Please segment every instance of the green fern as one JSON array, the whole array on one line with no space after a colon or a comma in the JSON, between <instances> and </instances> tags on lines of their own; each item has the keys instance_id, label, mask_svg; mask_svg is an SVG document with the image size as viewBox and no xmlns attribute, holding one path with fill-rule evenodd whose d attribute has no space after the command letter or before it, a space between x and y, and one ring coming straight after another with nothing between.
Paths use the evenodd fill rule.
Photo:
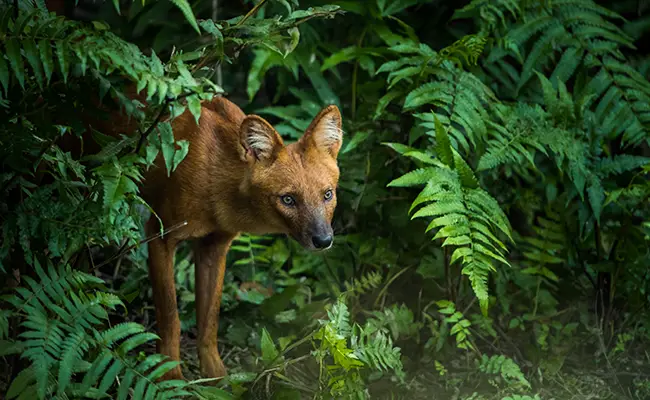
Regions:
<instances>
[{"instance_id":1,"label":"green fern","mask_svg":"<svg viewBox=\"0 0 650 400\"><path fill-rule=\"evenodd\" d=\"M520 1L516 0L474 0L462 8L455 11L452 19L469 18L473 18L479 21L483 33L490 33L500 26L507 27L507 17L510 16L516 18L521 14Z\"/></svg>"},{"instance_id":2,"label":"green fern","mask_svg":"<svg viewBox=\"0 0 650 400\"><path fill-rule=\"evenodd\" d=\"M25 275L26 287L20 287L6 300L15 308L14 314L21 318L22 332L14 345L21 350L21 357L29 361L30 366L22 371L9 388L7 398L22 398L30 394L40 398L71 396L104 396L116 390L116 399L126 399L132 390L135 398L179 398L190 394L189 383L182 381L156 382L163 374L177 366L178 362L166 361L164 356L156 354L139 359L129 354L140 346L158 339L156 335L145 331L144 327L135 323L121 323L107 330L103 329L108 319L108 311L124 305L117 296L92 289L93 285L104 284L101 279L65 266L55 267L49 262L45 271L35 259L34 266L39 282Z\"/></svg>"},{"instance_id":3,"label":"green fern","mask_svg":"<svg viewBox=\"0 0 650 400\"><path fill-rule=\"evenodd\" d=\"M350 293L356 295L361 295L369 292L375 289L382 283L384 278L382 274L376 271L372 271L362 275L359 279L354 278L349 281L344 282L345 292Z\"/></svg>"},{"instance_id":4,"label":"green fern","mask_svg":"<svg viewBox=\"0 0 650 400\"><path fill-rule=\"evenodd\" d=\"M57 77L66 82L71 78L89 74L101 82L102 96L109 91L128 113L142 118L142 113L137 103L129 99L116 87L110 84L105 76L115 74L126 77L137 83L137 92L146 90L147 100L163 102L169 97L176 98L185 92L195 93L187 97L190 109L198 120L198 109L192 105L202 99L207 99L214 93L223 92L220 88L205 78L193 78L180 57L165 67L154 52L150 57L145 56L136 46L121 39L111 32L96 25L84 25L57 17L37 8L28 13L23 13L15 21L11 16L5 29L0 31L0 36L4 37L4 52L7 56L0 57L0 86L4 87L4 92L7 96L14 81L24 89L28 83L27 79L34 79L40 88L49 85L53 77ZM3 9L5 18L13 14L12 7ZM26 74L26 64L30 66L32 74ZM177 75L173 78L168 72Z\"/></svg>"},{"instance_id":5,"label":"green fern","mask_svg":"<svg viewBox=\"0 0 650 400\"><path fill-rule=\"evenodd\" d=\"M436 127L437 151L438 159L426 160L430 166L412 171L391 182L388 186L395 187L426 186L412 203L411 211L422 205L414 214L412 218L433 218L426 230L438 229L432 240L443 239L442 246L451 246L455 248L451 256L451 264L461 260L463 274L467 275L480 302L482 311L487 313L488 295L487 283L489 272L495 270L494 263L496 261L509 265L505 257L506 247L496 235L499 231L511 240L510 225L507 219L496 200L479 187L478 181L474 173L463 159L452 147L446 131L438 121L437 116L433 116ZM424 157L416 156L421 162ZM415 154L409 151L408 155Z\"/></svg>"},{"instance_id":6,"label":"green fern","mask_svg":"<svg viewBox=\"0 0 650 400\"><path fill-rule=\"evenodd\" d=\"M367 319L365 330L367 331L371 329L374 331L385 330L390 333L393 340L414 336L416 335L422 326L422 322L416 322L412 311L404 304L399 305L395 304L390 307L386 307L380 311L371 311L372 318Z\"/></svg>"},{"instance_id":7,"label":"green fern","mask_svg":"<svg viewBox=\"0 0 650 400\"><path fill-rule=\"evenodd\" d=\"M538 151L545 154L547 153L538 134L546 129L548 125L544 118L544 111L538 106L530 106L519 102L515 107L497 107L499 118L504 124L488 122L488 135L489 139L486 144L486 150L479 160L477 171L482 171L492 169L502 165L512 166L521 170L527 165L535 170L535 156ZM550 131L549 136L556 132Z\"/></svg>"},{"instance_id":8,"label":"green fern","mask_svg":"<svg viewBox=\"0 0 650 400\"><path fill-rule=\"evenodd\" d=\"M429 132L435 132L433 117L434 114L448 130L455 147L467 152L471 144L476 146L477 142L483 141L487 130L485 122L488 118L486 105L497 101L491 90L472 74L462 70L460 58L464 59L469 64L475 63L482 51L486 39L480 36L468 35L438 53L424 44L409 43L397 45L390 48L402 58L386 62L378 69L377 73L388 72L387 78L389 91L378 103L375 116L379 116L390 102L404 94L403 110L412 111L424 106L434 107L433 113L415 114L422 121L421 126ZM419 83L431 79L426 84Z\"/></svg>"},{"instance_id":9,"label":"green fern","mask_svg":"<svg viewBox=\"0 0 650 400\"><path fill-rule=\"evenodd\" d=\"M360 360L372 368L379 371L394 371L398 378L403 378L404 374L402 370L401 351L399 347L394 347L391 337L380 331L369 333L363 329L359 325L355 325L354 331L351 340L351 347L355 349L355 353Z\"/></svg>"},{"instance_id":10,"label":"green fern","mask_svg":"<svg viewBox=\"0 0 650 400\"><path fill-rule=\"evenodd\" d=\"M465 317L462 312L458 311L454 303L447 300L442 300L435 302L439 309L438 312L444 316L442 323L446 325L451 325L451 329L449 331L449 335L454 336L456 340L456 344L457 348L468 350L471 349L475 350L475 346L471 341L472 332L468 328L473 324Z\"/></svg>"},{"instance_id":11,"label":"green fern","mask_svg":"<svg viewBox=\"0 0 650 400\"><path fill-rule=\"evenodd\" d=\"M494 108L498 119L496 123L490 122L489 136L486 151L481 157L478 164L478 170L485 170L503 166L513 169L523 176L529 176L527 168L538 172L536 162L543 163L551 162L557 169L561 177L566 177L573 185L576 194L584 204L590 208L591 215L599 222L605 203L605 191L603 182L611 175L622 174L639 169L650 162L649 158L628 154L621 154L613 157L602 155L602 150L593 144L603 139L601 135L588 133L594 131L594 113L589 110L587 101L576 101L563 82L559 82L554 86L551 81L541 74L537 74L542 88L542 98L539 105L520 103L514 106L500 105Z\"/></svg>"},{"instance_id":12,"label":"green fern","mask_svg":"<svg viewBox=\"0 0 650 400\"><path fill-rule=\"evenodd\" d=\"M530 388L531 386L529 382L525 377L520 368L513 360L503 355L496 355L489 357L487 355L483 355L479 363L477 360L479 372L480 371L487 374L500 375L505 380L508 385L518 386L522 386Z\"/></svg>"},{"instance_id":13,"label":"green fern","mask_svg":"<svg viewBox=\"0 0 650 400\"><path fill-rule=\"evenodd\" d=\"M505 1L482 1L476 0L466 7L467 12L459 13L458 18L483 16L491 13L499 16L500 25L495 24L495 18L476 19L482 30L495 35L498 39L495 46L490 49L485 68L494 78L502 82L511 96L529 95L529 90L534 88L531 79L536 72L546 73L554 87L582 74L586 74L587 79L579 81L574 91L578 102L587 106L594 111L598 129L611 138L622 136L626 144L639 145L647 138L650 127L650 85L643 75L629 65L622 51L625 48L634 48L633 40L614 24L623 17L589 0L572 0L554 1L547 4L523 3L519 12L514 12L512 5ZM512 65L506 60L509 55L518 60L521 65Z\"/></svg>"},{"instance_id":14,"label":"green fern","mask_svg":"<svg viewBox=\"0 0 650 400\"><path fill-rule=\"evenodd\" d=\"M380 372L393 371L401 381L404 377L400 348L393 346L392 339L381 330L375 329L368 324L363 328L350 320L350 313L341 296L327 311L328 319L319 321L321 326L313 336L313 345L315 349L312 353L316 358L321 366L321 372L325 365L328 377L327 385L331 395L337 398L369 398L360 372L367 368ZM333 362L328 364L329 358Z\"/></svg>"},{"instance_id":15,"label":"green fern","mask_svg":"<svg viewBox=\"0 0 650 400\"><path fill-rule=\"evenodd\" d=\"M522 270L522 273L542 276L552 281L557 282L558 278L548 267L549 265L560 264L564 263L566 259L565 253L568 239L562 221L562 216L558 213L548 209L546 211L546 217L538 217L538 224L533 227L536 233L536 237L523 237L523 254L527 261L528 267Z\"/></svg>"},{"instance_id":16,"label":"green fern","mask_svg":"<svg viewBox=\"0 0 650 400\"><path fill-rule=\"evenodd\" d=\"M252 235L250 234L240 234L234 241L230 249L231 249L233 253L238 254L237 260L232 264L239 266L249 266L253 268L257 265L264 265L268 264L272 261L264 255L265 251L270 247L262 242L268 241L269 237Z\"/></svg>"}]
</instances>

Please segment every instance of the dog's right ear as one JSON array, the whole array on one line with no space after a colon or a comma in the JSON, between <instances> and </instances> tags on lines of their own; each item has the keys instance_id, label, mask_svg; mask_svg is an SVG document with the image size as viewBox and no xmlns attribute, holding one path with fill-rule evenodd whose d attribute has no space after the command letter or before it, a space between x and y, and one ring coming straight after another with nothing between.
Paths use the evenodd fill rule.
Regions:
<instances>
[{"instance_id":1,"label":"dog's right ear","mask_svg":"<svg viewBox=\"0 0 650 400\"><path fill-rule=\"evenodd\" d=\"M281 148L285 147L281 137L273 127L264 119L256 115L249 115L243 121L240 128L240 138L243 149L242 157L247 161L257 161L266 162L273 161Z\"/></svg>"}]
</instances>

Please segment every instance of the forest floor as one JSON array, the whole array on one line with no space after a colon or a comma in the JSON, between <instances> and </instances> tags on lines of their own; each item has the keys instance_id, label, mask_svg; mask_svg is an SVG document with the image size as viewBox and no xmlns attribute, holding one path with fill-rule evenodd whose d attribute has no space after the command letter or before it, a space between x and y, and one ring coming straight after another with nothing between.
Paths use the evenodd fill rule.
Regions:
<instances>
[{"instance_id":1,"label":"forest floor","mask_svg":"<svg viewBox=\"0 0 650 400\"><path fill-rule=\"evenodd\" d=\"M650 351L643 346L631 347L622 354L618 354L615 361L608 366L595 363L594 358L584 352L570 351L561 358L557 358L558 364L554 365L547 361L541 366L522 369L531 383L530 398L522 397L509 397L511 390L498 379L488 379L485 374L477 374L475 369L462 367L460 362L451 361L444 376L434 369L433 364L407 369L407 384L403 391L392 388L383 388L386 382L380 381L369 386L373 398L389 389L397 398L419 400L529 400L650 400ZM256 370L256 361L259 357L255 349L235 346L220 338L220 353L230 373L248 372ZM184 363L183 371L187 379L199 379L199 367L193 331L182 334L182 355ZM253 390L253 399L272 399L272 392L262 379ZM302 364L303 367L314 369L310 375L317 379L317 369L316 365ZM306 392L303 399L313 399ZM404 354L407 358L414 355ZM551 368L557 369L552 373Z\"/></svg>"}]
</instances>

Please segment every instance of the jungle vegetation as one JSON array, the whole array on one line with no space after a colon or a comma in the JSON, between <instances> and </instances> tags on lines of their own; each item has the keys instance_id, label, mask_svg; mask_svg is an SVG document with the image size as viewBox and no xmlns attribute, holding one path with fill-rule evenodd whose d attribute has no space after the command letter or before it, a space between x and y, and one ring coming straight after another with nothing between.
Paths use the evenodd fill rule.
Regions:
<instances>
[{"instance_id":1,"label":"jungle vegetation","mask_svg":"<svg viewBox=\"0 0 650 400\"><path fill-rule=\"evenodd\" d=\"M639 0L364 0L156 0L70 1L55 15L42 0L6 0L0 3L0 272L0 397L11 399L121 399L459 399L466 400L650 399L650 2ZM343 112L345 140L339 159L341 171L333 248L325 253L308 253L287 237L240 235L229 254L220 322L220 343L229 375L215 382L200 377L195 359L194 270L190 245L176 253L176 279L182 323L185 382L156 380L176 364L155 353L155 323L146 263L147 249L143 223L151 215L137 188L144 172L160 152L170 173L183 161L191 143L175 140L164 112L174 117L188 109L198 118L201 101L225 95L246 111L268 118L287 141L296 140L323 105L337 104ZM139 127L115 139L95 129L78 158L58 145L63 139L82 135L86 116L102 116L106 106L120 107ZM132 83L147 96L147 108L124 93Z\"/></svg>"}]
</instances>

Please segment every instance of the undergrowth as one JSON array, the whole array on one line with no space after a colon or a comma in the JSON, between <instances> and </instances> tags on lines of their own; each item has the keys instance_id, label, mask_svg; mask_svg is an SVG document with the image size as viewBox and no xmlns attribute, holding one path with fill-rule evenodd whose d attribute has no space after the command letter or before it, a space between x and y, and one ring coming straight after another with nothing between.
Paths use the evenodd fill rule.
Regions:
<instances>
[{"instance_id":1,"label":"undergrowth","mask_svg":"<svg viewBox=\"0 0 650 400\"><path fill-rule=\"evenodd\" d=\"M0 10L0 126L2 238L0 269L4 285L0 318L0 392L7 398L264 398L287 399L363 398L536 400L556 398L642 399L650 396L649 342L650 261L650 106L649 9L636 2L478 0L449 3L426 0L314 1L175 1L80 3L60 16L47 11L42 1L4 2ZM335 247L325 253L308 253L286 237L240 235L228 255L219 338L229 375L215 382L200 378L195 360L184 356L183 369L189 381L156 380L175 365L154 352L155 331L146 264L147 250L143 221L155 217L138 194L142 173L161 152L169 174L182 162L192 143L176 141L164 113L173 118L188 108L199 119L200 102L225 94L246 111L267 117L287 141L296 140L322 106L335 103L343 112L346 140L341 151ZM194 345L194 262L190 245L177 251L175 271L185 348ZM79 140L91 114L110 124L109 108L121 108L134 124L116 139L92 125L92 143ZM127 94L134 88L146 97L147 108ZM75 152L63 152L60 141L75 143Z\"/></svg>"}]
</instances>

